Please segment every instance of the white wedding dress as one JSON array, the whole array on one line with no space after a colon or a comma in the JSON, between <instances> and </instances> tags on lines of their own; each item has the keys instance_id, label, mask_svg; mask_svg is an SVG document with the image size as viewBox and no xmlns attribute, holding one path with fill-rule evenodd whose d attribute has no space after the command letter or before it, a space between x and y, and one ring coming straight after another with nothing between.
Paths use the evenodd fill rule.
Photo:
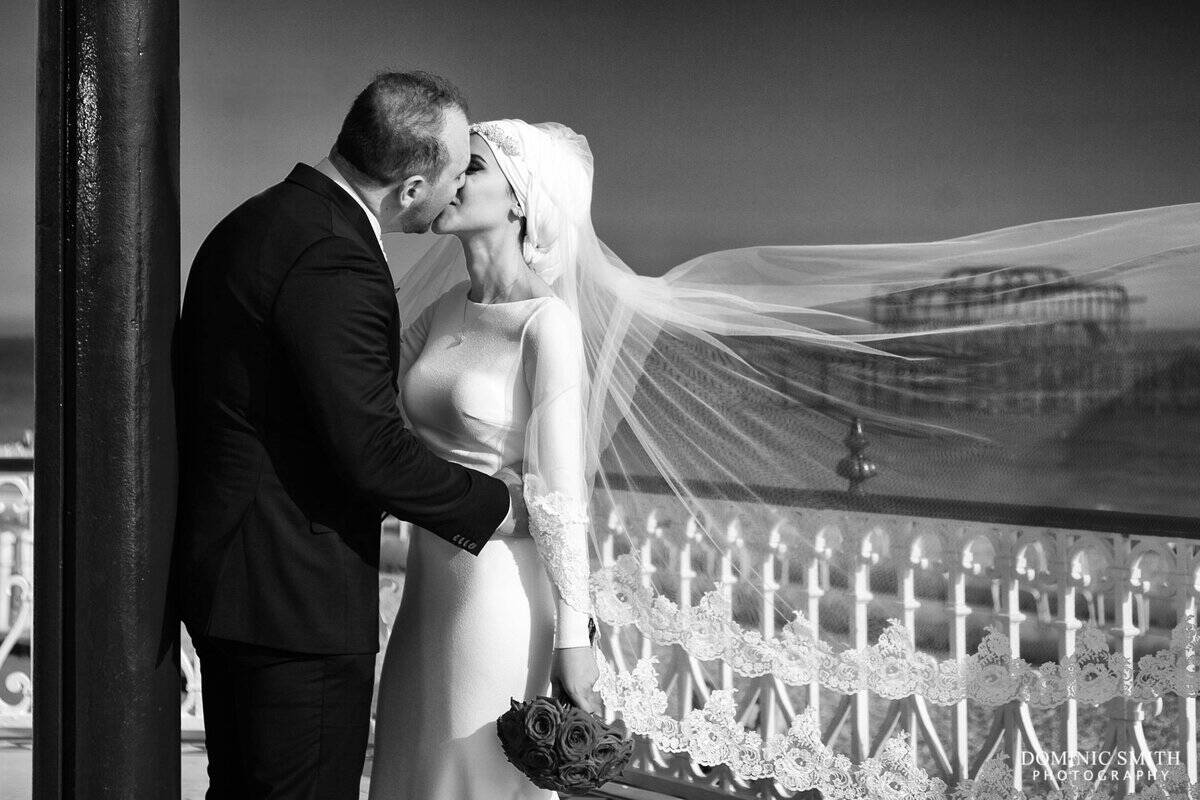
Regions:
<instances>
[{"instance_id":1,"label":"white wedding dress","mask_svg":"<svg viewBox=\"0 0 1200 800\"><path fill-rule=\"evenodd\" d=\"M562 300L550 297L484 305L469 301L466 282L447 292L405 330L401 352L401 404L411 429L439 456L490 474L508 466L525 475L532 536L494 538L475 556L419 529L411 539L403 597L386 651L379 687L370 800L547 800L557 795L537 788L503 757L494 721L510 707L510 698L525 700L548 693L553 647L587 645L587 535L583 501L569 498L583 477L582 429L583 353L578 321Z\"/></svg>"}]
</instances>

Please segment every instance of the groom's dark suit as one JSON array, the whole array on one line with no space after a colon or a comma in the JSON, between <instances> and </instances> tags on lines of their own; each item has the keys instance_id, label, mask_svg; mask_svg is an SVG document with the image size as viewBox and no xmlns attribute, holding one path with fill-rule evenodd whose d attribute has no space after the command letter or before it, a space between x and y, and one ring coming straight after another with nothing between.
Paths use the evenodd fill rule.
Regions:
<instances>
[{"instance_id":1,"label":"groom's dark suit","mask_svg":"<svg viewBox=\"0 0 1200 800\"><path fill-rule=\"evenodd\" d=\"M378 642L378 574L381 513L390 512L476 554L509 510L508 490L501 481L437 458L406 430L394 401L400 324L391 277L369 219L354 197L316 169L299 164L285 180L244 203L221 222L203 243L190 272L176 343L176 380L181 473L176 566L182 615L201 655L212 797L357 797Z\"/></svg>"}]
</instances>

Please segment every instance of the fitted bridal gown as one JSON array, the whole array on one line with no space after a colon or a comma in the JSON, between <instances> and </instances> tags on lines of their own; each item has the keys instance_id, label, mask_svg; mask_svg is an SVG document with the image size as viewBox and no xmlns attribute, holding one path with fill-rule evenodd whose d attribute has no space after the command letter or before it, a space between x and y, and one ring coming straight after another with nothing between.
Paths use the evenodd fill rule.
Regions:
<instances>
[{"instance_id":1,"label":"fitted bridal gown","mask_svg":"<svg viewBox=\"0 0 1200 800\"><path fill-rule=\"evenodd\" d=\"M582 432L583 350L577 320L562 300L550 297L484 305L469 301L465 282L441 297L405 331L401 349L401 406L412 430L439 456L490 474L508 466L525 475L531 535L493 538L476 557L419 530L411 538L403 597L387 647L379 685L373 771L369 787L372 800L546 800L557 795L537 788L503 757L494 721L510 707L510 698L527 700L548 692L553 647L587 645L587 528L579 489L583 473Z\"/></svg>"}]
</instances>

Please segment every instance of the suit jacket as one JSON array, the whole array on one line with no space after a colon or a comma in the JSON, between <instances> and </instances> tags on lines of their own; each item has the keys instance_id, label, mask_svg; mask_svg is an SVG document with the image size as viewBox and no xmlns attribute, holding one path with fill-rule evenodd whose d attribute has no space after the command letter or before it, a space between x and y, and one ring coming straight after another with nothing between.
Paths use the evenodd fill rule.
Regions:
<instances>
[{"instance_id":1,"label":"suit jacket","mask_svg":"<svg viewBox=\"0 0 1200 800\"><path fill-rule=\"evenodd\" d=\"M508 513L508 490L501 481L433 456L405 427L395 402L400 322L390 271L363 208L332 180L311 167L298 164L286 180L245 202L217 225L199 250L190 273L174 345L180 461L180 485L175 564L181 614L193 636L206 635L305 653L361 653L378 651L378 573L381 515L389 512L476 554Z\"/></svg>"}]
</instances>

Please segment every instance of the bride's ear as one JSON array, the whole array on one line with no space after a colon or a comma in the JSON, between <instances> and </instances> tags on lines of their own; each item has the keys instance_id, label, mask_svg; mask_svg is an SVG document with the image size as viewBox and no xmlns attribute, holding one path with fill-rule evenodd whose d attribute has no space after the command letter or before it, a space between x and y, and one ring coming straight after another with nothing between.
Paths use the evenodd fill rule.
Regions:
<instances>
[{"instance_id":1,"label":"bride's ear","mask_svg":"<svg viewBox=\"0 0 1200 800\"><path fill-rule=\"evenodd\" d=\"M507 186L507 193L510 200L510 208L509 212L511 221L521 220L522 226L522 233L524 233L525 215L520 202L510 183Z\"/></svg>"}]
</instances>

